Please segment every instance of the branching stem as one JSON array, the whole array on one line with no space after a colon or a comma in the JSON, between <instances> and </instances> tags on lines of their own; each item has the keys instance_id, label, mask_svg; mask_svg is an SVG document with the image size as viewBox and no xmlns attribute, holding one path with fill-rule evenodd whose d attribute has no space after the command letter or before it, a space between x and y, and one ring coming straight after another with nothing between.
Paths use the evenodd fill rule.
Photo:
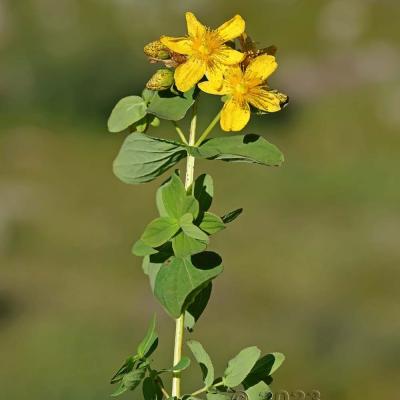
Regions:
<instances>
[{"instance_id":1,"label":"branching stem","mask_svg":"<svg viewBox=\"0 0 400 400\"><path fill-rule=\"evenodd\" d=\"M192 393L191 396L195 396L206 392L211 388L209 387L204 387ZM211 387L218 387L223 385L223 384L222 380L221 382L215 384Z\"/></svg>"},{"instance_id":2,"label":"branching stem","mask_svg":"<svg viewBox=\"0 0 400 400\"><path fill-rule=\"evenodd\" d=\"M221 111L220 111L211 122L209 125L200 136L194 146L197 147L204 141L215 126L219 121L221 117Z\"/></svg>"},{"instance_id":3,"label":"branching stem","mask_svg":"<svg viewBox=\"0 0 400 400\"><path fill-rule=\"evenodd\" d=\"M172 121L173 125L174 125L175 129L183 143L187 145L188 145L188 143L184 134L182 130L179 126L177 122L176 121Z\"/></svg>"}]
</instances>

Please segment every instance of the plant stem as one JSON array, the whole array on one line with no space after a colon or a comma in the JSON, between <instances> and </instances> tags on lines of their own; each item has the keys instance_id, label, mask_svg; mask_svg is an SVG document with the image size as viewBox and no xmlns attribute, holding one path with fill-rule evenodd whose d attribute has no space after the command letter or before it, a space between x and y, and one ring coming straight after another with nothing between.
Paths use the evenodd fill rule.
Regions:
<instances>
[{"instance_id":1,"label":"plant stem","mask_svg":"<svg viewBox=\"0 0 400 400\"><path fill-rule=\"evenodd\" d=\"M195 396L203 393L208 391L211 388L209 387L204 387L192 393L191 396ZM223 382L218 382L220 383L217 383L213 385L212 386L212 387L216 387L224 385L223 384Z\"/></svg>"},{"instance_id":2,"label":"plant stem","mask_svg":"<svg viewBox=\"0 0 400 400\"><path fill-rule=\"evenodd\" d=\"M181 361L183 343L184 329L184 315L183 313L176 321L174 351L174 355L173 366L177 365ZM192 186L194 177L194 169L195 157L188 155L186 165L185 188L187 191ZM192 146L194 145L196 136L197 118L197 104L195 103L193 107L193 111L191 123L190 128L189 141L188 145ZM173 374L172 387L172 397L181 397L181 372L176 372Z\"/></svg>"},{"instance_id":3,"label":"plant stem","mask_svg":"<svg viewBox=\"0 0 400 400\"><path fill-rule=\"evenodd\" d=\"M161 391L166 399L169 399L171 397L167 391L166 391L161 382L157 381L158 384Z\"/></svg>"},{"instance_id":4,"label":"plant stem","mask_svg":"<svg viewBox=\"0 0 400 400\"><path fill-rule=\"evenodd\" d=\"M197 147L206 139L209 134L213 129L220 119L221 115L221 111L220 111L211 122L201 135L198 140L195 144L194 146Z\"/></svg>"},{"instance_id":5,"label":"plant stem","mask_svg":"<svg viewBox=\"0 0 400 400\"><path fill-rule=\"evenodd\" d=\"M176 121L172 121L172 122L175 127L175 129L183 143L187 145L188 145L188 143L185 136L183 132Z\"/></svg>"}]
</instances>

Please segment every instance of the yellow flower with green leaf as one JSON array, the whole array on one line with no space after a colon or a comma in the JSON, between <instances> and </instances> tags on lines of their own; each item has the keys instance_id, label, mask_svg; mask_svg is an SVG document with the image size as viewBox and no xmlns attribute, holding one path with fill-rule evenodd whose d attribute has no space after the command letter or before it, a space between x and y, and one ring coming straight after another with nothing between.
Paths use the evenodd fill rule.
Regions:
<instances>
[{"instance_id":1,"label":"yellow flower with green leaf","mask_svg":"<svg viewBox=\"0 0 400 400\"><path fill-rule=\"evenodd\" d=\"M267 78L275 71L278 65L274 56L270 55L262 55L252 59L244 71L239 65L230 67L225 70L222 85L219 79L199 83L200 90L210 94L228 96L228 100L224 104L221 115L221 128L225 131L240 131L246 126L250 119L251 113L250 105L260 110L267 112L276 112L281 110L283 104L287 102L287 96L276 91L270 90L266 82Z\"/></svg>"},{"instance_id":2,"label":"yellow flower with green leaf","mask_svg":"<svg viewBox=\"0 0 400 400\"><path fill-rule=\"evenodd\" d=\"M160 42L172 51L185 56L185 61L178 66L175 71L175 81L177 88L184 93L193 87L205 76L214 82L222 82L222 73L225 67L235 65L241 62L244 58L244 54L229 47L226 43L240 36L245 31L245 22L241 16L237 15L225 23L215 30L206 27L199 22L193 13L187 12L186 16L188 36L175 38L166 36L161 37Z\"/></svg>"}]
</instances>

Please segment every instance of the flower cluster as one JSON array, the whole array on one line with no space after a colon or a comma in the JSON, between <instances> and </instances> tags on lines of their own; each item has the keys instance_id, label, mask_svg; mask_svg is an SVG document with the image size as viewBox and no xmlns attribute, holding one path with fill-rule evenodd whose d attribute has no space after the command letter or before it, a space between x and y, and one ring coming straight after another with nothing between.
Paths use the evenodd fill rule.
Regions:
<instances>
[{"instance_id":1,"label":"flower cluster","mask_svg":"<svg viewBox=\"0 0 400 400\"><path fill-rule=\"evenodd\" d=\"M157 41L151 43L145 47L145 52L152 62L163 62L167 68L174 68L174 78L176 89L185 93L197 85L203 91L210 94L223 96L225 102L221 114L221 128L225 131L240 131L246 126L250 119L252 108L268 113L280 111L288 100L287 96L269 88L267 80L276 69L278 65L274 54L276 49L272 47L258 51L245 32L245 22L241 16L237 15L216 29L209 28L200 23L193 13L187 12L186 17L188 34L183 37L175 37L163 36ZM240 51L234 48L236 38L240 41L241 47Z\"/></svg>"}]
</instances>

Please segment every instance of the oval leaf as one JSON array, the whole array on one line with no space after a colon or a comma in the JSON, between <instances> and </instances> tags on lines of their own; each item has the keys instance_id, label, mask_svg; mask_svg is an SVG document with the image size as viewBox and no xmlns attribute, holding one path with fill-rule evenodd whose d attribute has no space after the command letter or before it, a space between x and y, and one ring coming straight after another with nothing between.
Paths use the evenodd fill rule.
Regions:
<instances>
[{"instance_id":1,"label":"oval leaf","mask_svg":"<svg viewBox=\"0 0 400 400\"><path fill-rule=\"evenodd\" d=\"M199 210L199 205L197 200L192 195L188 195L178 174L174 173L171 177L158 188L156 195L156 201L157 207L161 216L172 217L179 219L186 214L192 214L192 220L197 217Z\"/></svg>"},{"instance_id":2,"label":"oval leaf","mask_svg":"<svg viewBox=\"0 0 400 400\"><path fill-rule=\"evenodd\" d=\"M260 136L253 134L246 135L226 136L213 138L206 141L198 148L189 148L190 153L196 157L211 159L215 159L232 162L241 162L254 163L269 166L280 166L284 160L284 156L277 147Z\"/></svg>"},{"instance_id":3,"label":"oval leaf","mask_svg":"<svg viewBox=\"0 0 400 400\"><path fill-rule=\"evenodd\" d=\"M175 218L165 217L161 217L152 221L146 228L142 235L140 240L146 245L153 247L157 247L162 245L170 239L177 233L180 228L178 222Z\"/></svg>"},{"instance_id":4,"label":"oval leaf","mask_svg":"<svg viewBox=\"0 0 400 400\"><path fill-rule=\"evenodd\" d=\"M214 381L214 368L211 360L208 354L204 349L202 345L198 341L192 340L188 340L187 344L196 360L200 366L203 374L203 380L206 387L211 387Z\"/></svg>"},{"instance_id":5,"label":"oval leaf","mask_svg":"<svg viewBox=\"0 0 400 400\"><path fill-rule=\"evenodd\" d=\"M113 164L113 170L115 175L122 181L129 184L137 184L152 181L188 155L185 148L175 142L152 137L137 133L131 133L125 140Z\"/></svg>"},{"instance_id":6,"label":"oval leaf","mask_svg":"<svg viewBox=\"0 0 400 400\"><path fill-rule=\"evenodd\" d=\"M204 231L211 235L216 233L224 229L225 229L225 225L222 219L218 216L214 214L209 212L205 212L202 220L200 224L200 228Z\"/></svg>"},{"instance_id":7,"label":"oval leaf","mask_svg":"<svg viewBox=\"0 0 400 400\"><path fill-rule=\"evenodd\" d=\"M272 392L270 388L265 382L261 381L255 385L251 387L246 390L245 391L248 400L265 400L268 398L267 395Z\"/></svg>"},{"instance_id":8,"label":"oval leaf","mask_svg":"<svg viewBox=\"0 0 400 400\"><path fill-rule=\"evenodd\" d=\"M169 91L153 91L150 93L144 92L143 95L147 101L148 105L148 113L152 114L159 118L168 120L177 121L183 119L194 102L194 94L195 88L187 92L177 95Z\"/></svg>"},{"instance_id":9,"label":"oval leaf","mask_svg":"<svg viewBox=\"0 0 400 400\"><path fill-rule=\"evenodd\" d=\"M180 372L186 369L190 366L191 361L187 356L183 356L179 362L173 367L172 371L175 372Z\"/></svg>"},{"instance_id":10,"label":"oval leaf","mask_svg":"<svg viewBox=\"0 0 400 400\"><path fill-rule=\"evenodd\" d=\"M285 356L281 353L272 353L264 356L259 359L254 366L246 378L243 382L243 386L246 388L253 386L259 382L265 379L271 375L281 366L285 359Z\"/></svg>"},{"instance_id":11,"label":"oval leaf","mask_svg":"<svg viewBox=\"0 0 400 400\"><path fill-rule=\"evenodd\" d=\"M185 308L186 302L190 295L206 283L210 281L221 273L223 269L221 264L222 260L216 253L208 252L202 252L191 257L179 258L172 257L171 261L166 265L161 268L157 275L155 283L155 295L166 310L172 317L177 318L181 315Z\"/></svg>"},{"instance_id":12,"label":"oval leaf","mask_svg":"<svg viewBox=\"0 0 400 400\"><path fill-rule=\"evenodd\" d=\"M257 347L253 346L244 349L235 357L229 361L228 366L224 373L223 380L223 384L228 387L235 387L241 384L246 377L254 366L260 356L260 351Z\"/></svg>"},{"instance_id":13,"label":"oval leaf","mask_svg":"<svg viewBox=\"0 0 400 400\"><path fill-rule=\"evenodd\" d=\"M180 232L175 236L173 237L172 242L173 251L176 257L185 257L193 255L199 253L203 252L207 247L207 242L201 241L193 238L189 236L184 232Z\"/></svg>"},{"instance_id":14,"label":"oval leaf","mask_svg":"<svg viewBox=\"0 0 400 400\"><path fill-rule=\"evenodd\" d=\"M124 98L120 100L114 108L112 112L108 121L108 130L111 132L119 132L124 130L131 125L145 117L147 110L146 104L142 97L136 96L130 96Z\"/></svg>"}]
</instances>

